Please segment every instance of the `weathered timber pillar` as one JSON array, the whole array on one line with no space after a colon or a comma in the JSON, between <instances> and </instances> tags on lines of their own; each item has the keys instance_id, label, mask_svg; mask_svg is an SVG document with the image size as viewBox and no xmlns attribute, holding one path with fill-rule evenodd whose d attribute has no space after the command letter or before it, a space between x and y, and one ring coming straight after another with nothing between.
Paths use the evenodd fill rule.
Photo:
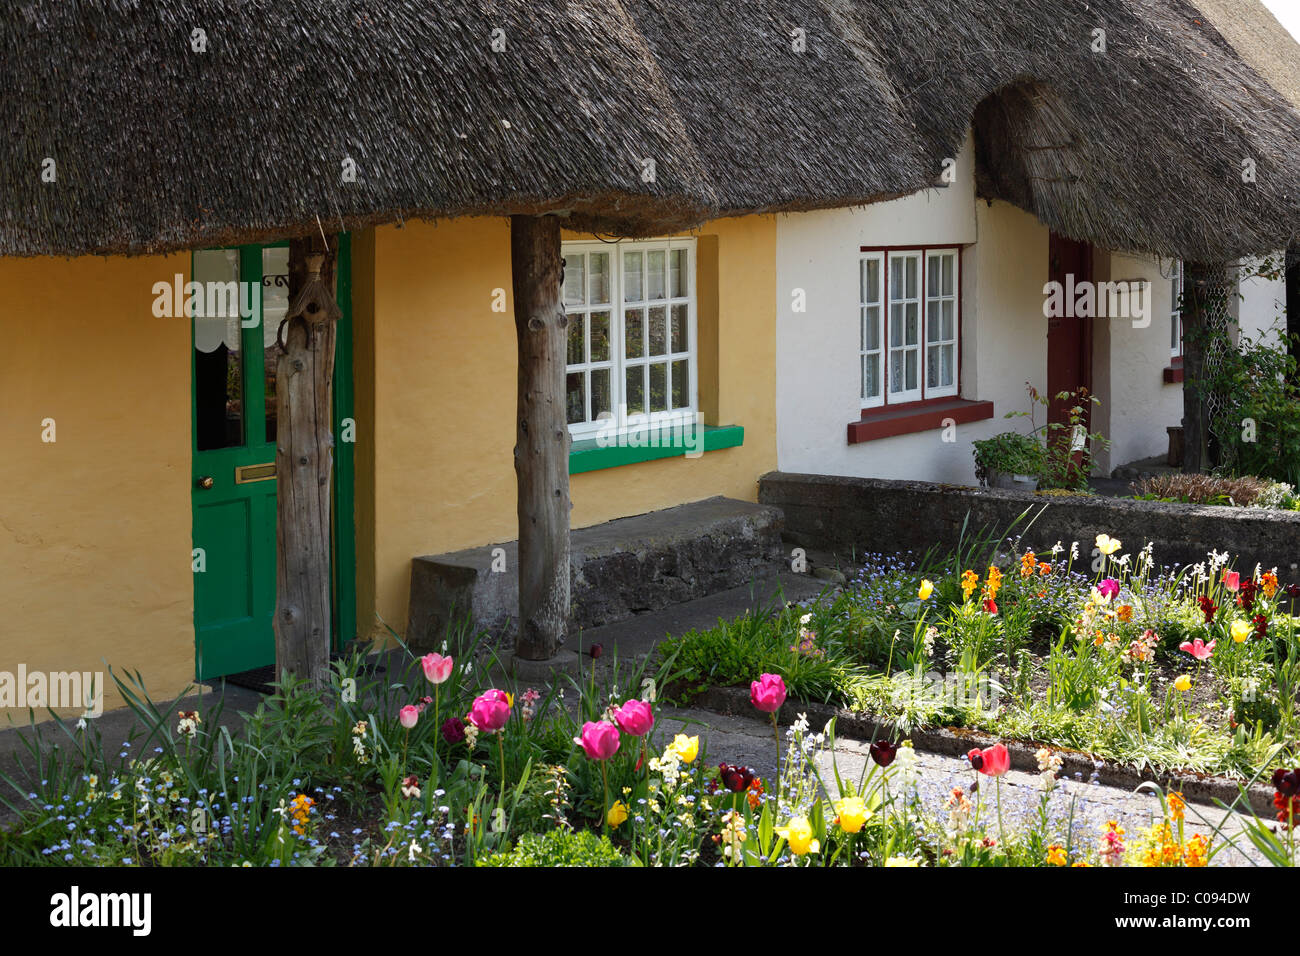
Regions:
<instances>
[{"instance_id":1,"label":"weathered timber pillar","mask_svg":"<svg viewBox=\"0 0 1300 956\"><path fill-rule=\"evenodd\" d=\"M568 461L570 441L565 411L567 319L563 305L560 221L556 216L511 216L512 285L518 348L517 435L514 456L517 484L519 571L519 627L515 650L518 659L538 661L554 657L565 638L569 612L569 552L570 506Z\"/></svg>"},{"instance_id":2,"label":"weathered timber pillar","mask_svg":"<svg viewBox=\"0 0 1300 956\"><path fill-rule=\"evenodd\" d=\"M333 297L336 236L330 236L327 244L320 237L291 240L289 262L290 308L279 330L280 353L277 364L277 599L274 620L277 677L286 671L320 686L328 682L331 615L332 382L337 323L341 313Z\"/></svg>"},{"instance_id":3,"label":"weathered timber pillar","mask_svg":"<svg viewBox=\"0 0 1300 956\"><path fill-rule=\"evenodd\" d=\"M1183 421L1184 441L1183 472L1188 473L1204 472L1211 467L1210 452L1211 427L1210 396L1207 375L1210 345L1214 334L1225 320L1226 292L1229 282L1228 264L1185 262L1182 303L1184 384L1183 391L1184 413Z\"/></svg>"}]
</instances>

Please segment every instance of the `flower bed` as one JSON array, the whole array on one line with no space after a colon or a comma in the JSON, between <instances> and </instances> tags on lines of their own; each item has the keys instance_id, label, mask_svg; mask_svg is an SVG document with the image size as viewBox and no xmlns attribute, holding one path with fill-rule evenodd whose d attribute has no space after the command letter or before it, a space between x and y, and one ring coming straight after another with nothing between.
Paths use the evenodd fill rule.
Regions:
<instances>
[{"instance_id":1,"label":"flower bed","mask_svg":"<svg viewBox=\"0 0 1300 956\"><path fill-rule=\"evenodd\" d=\"M1075 571L1064 553L1048 564L1022 553L1013 568L920 573L902 561L883 562L834 600L726 624L670 642L662 659L632 665L604 658L583 677L540 690L499 683L488 661L431 654L411 660L408 674L379 682L355 658L337 665L329 687L315 689L288 679L233 733L219 726L220 714L157 708L137 681L115 678L146 729L118 747L107 746L95 725L52 727L72 744L51 750L33 733L27 779L6 781L27 796L11 803L19 822L0 833L0 859L10 864L97 865L605 866L870 865L891 866L1204 865L1241 835L1186 832L1184 794L1160 791L1162 814L1146 833L1129 833L1114 819L1085 829L1057 780L1074 755L1043 745L1032 753L1040 788L1002 788L1002 777L1023 754L999 739L970 741L968 781L936 795L906 734L953 716L1011 738L1040 719L1062 737L1092 734L1107 720L1126 726L1147 716L1139 741L1192 742L1199 759L1260 776L1292 754L1278 743L1293 714L1280 704L1252 730L1232 729L1187 701L1193 690L1152 689L1191 674L1194 687L1230 687L1270 666L1285 681L1296 633L1283 589L1267 577L1234 580L1218 567L1170 582L1133 570L1112 551L1091 579ZM707 736L663 732L661 690L728 682L753 669L747 705L772 725L772 769L709 761ZM802 714L782 731L788 693L878 704L905 689L857 776L840 769L834 718L816 733ZM1294 816L1300 802L1300 772L1282 764L1271 774L1278 825L1258 818L1244 832L1257 853L1277 863L1295 863ZM978 689L983 674L1025 693L1023 715L983 697L931 700L914 678L940 661L952 663L958 689ZM1245 596L1266 622L1238 640ZM1047 702L1035 696L1035 671L1052 674ZM1158 620L1166 635L1148 641L1143 632ZM1004 676L1002 661L1015 661L1021 670Z\"/></svg>"}]
</instances>

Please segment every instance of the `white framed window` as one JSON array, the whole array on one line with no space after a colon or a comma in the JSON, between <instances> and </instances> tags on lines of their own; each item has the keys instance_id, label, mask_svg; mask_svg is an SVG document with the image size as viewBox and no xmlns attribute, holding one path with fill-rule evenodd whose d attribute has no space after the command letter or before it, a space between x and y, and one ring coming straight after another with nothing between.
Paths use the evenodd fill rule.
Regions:
<instances>
[{"instance_id":1,"label":"white framed window","mask_svg":"<svg viewBox=\"0 0 1300 956\"><path fill-rule=\"evenodd\" d=\"M566 415L573 438L589 437L609 427L611 417L621 430L680 419L697 411L695 240L685 239L608 242L592 241L564 242L561 252L565 260L564 301L569 321L566 367Z\"/></svg>"},{"instance_id":2,"label":"white framed window","mask_svg":"<svg viewBox=\"0 0 1300 956\"><path fill-rule=\"evenodd\" d=\"M960 278L960 251L955 248L863 249L859 262L861 398L866 407L896 405L959 394Z\"/></svg>"},{"instance_id":3,"label":"white framed window","mask_svg":"<svg viewBox=\"0 0 1300 956\"><path fill-rule=\"evenodd\" d=\"M1170 353L1172 358L1180 358L1183 354L1183 327L1181 307L1181 300L1183 289L1183 265L1181 260L1174 260L1172 264L1171 289L1170 336Z\"/></svg>"}]
</instances>

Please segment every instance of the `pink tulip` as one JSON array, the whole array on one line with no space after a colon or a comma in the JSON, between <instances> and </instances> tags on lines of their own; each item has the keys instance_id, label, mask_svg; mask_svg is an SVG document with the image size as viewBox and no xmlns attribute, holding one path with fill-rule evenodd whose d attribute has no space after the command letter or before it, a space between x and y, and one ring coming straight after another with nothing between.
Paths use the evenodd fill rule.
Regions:
<instances>
[{"instance_id":1,"label":"pink tulip","mask_svg":"<svg viewBox=\"0 0 1300 956\"><path fill-rule=\"evenodd\" d=\"M1225 570L1223 573L1223 582L1228 591L1234 592L1238 592L1240 588L1240 576L1239 572Z\"/></svg>"},{"instance_id":2,"label":"pink tulip","mask_svg":"<svg viewBox=\"0 0 1300 956\"><path fill-rule=\"evenodd\" d=\"M408 705L401 708L399 712L399 719L401 726L408 730L414 728L418 721L420 714L420 709L413 705Z\"/></svg>"},{"instance_id":3,"label":"pink tulip","mask_svg":"<svg viewBox=\"0 0 1300 956\"><path fill-rule=\"evenodd\" d=\"M431 653L420 659L426 679L436 685L445 682L450 676L453 665L453 658L435 653Z\"/></svg>"},{"instance_id":4,"label":"pink tulip","mask_svg":"<svg viewBox=\"0 0 1300 956\"><path fill-rule=\"evenodd\" d=\"M603 721L597 722L585 722L581 732L580 743L589 759L601 761L607 760L615 754L619 748L620 742L619 730L614 724Z\"/></svg>"},{"instance_id":5,"label":"pink tulip","mask_svg":"<svg viewBox=\"0 0 1300 956\"><path fill-rule=\"evenodd\" d=\"M759 680L751 683L751 703L760 711L774 713L780 708L786 699L787 691L783 679L778 675L763 673Z\"/></svg>"},{"instance_id":6,"label":"pink tulip","mask_svg":"<svg viewBox=\"0 0 1300 956\"><path fill-rule=\"evenodd\" d=\"M998 743L991 747L981 750L977 748L968 752L968 757L974 769L989 776L998 777L1004 774L1009 770L1010 762L1009 753L1004 744Z\"/></svg>"},{"instance_id":7,"label":"pink tulip","mask_svg":"<svg viewBox=\"0 0 1300 956\"><path fill-rule=\"evenodd\" d=\"M479 730L490 733L499 731L505 726L509 718L511 705L508 695L499 689L490 689L474 700L468 718Z\"/></svg>"},{"instance_id":8,"label":"pink tulip","mask_svg":"<svg viewBox=\"0 0 1300 956\"><path fill-rule=\"evenodd\" d=\"M619 728L624 732L637 737L643 736L651 730L654 724L654 718L651 708L647 702L633 699L628 701L614 712L614 718Z\"/></svg>"},{"instance_id":9,"label":"pink tulip","mask_svg":"<svg viewBox=\"0 0 1300 956\"><path fill-rule=\"evenodd\" d=\"M1183 642L1179 645L1179 649L1189 654L1198 660L1203 661L1208 660L1212 655L1215 647L1216 641L1212 641L1206 644L1199 637L1190 642Z\"/></svg>"},{"instance_id":10,"label":"pink tulip","mask_svg":"<svg viewBox=\"0 0 1300 956\"><path fill-rule=\"evenodd\" d=\"M1105 578L1097 586L1097 590L1103 599L1108 601L1115 597L1120 591L1120 585L1118 581L1112 578Z\"/></svg>"}]
</instances>

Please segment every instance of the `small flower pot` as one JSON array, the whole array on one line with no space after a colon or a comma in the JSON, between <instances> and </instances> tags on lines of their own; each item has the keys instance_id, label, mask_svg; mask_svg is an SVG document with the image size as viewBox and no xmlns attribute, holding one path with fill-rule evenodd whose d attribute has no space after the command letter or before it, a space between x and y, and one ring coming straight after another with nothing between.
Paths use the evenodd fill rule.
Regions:
<instances>
[{"instance_id":1,"label":"small flower pot","mask_svg":"<svg viewBox=\"0 0 1300 956\"><path fill-rule=\"evenodd\" d=\"M988 473L988 487L1027 492L1034 492L1037 488L1038 480L1035 476L1004 473L992 469Z\"/></svg>"}]
</instances>

